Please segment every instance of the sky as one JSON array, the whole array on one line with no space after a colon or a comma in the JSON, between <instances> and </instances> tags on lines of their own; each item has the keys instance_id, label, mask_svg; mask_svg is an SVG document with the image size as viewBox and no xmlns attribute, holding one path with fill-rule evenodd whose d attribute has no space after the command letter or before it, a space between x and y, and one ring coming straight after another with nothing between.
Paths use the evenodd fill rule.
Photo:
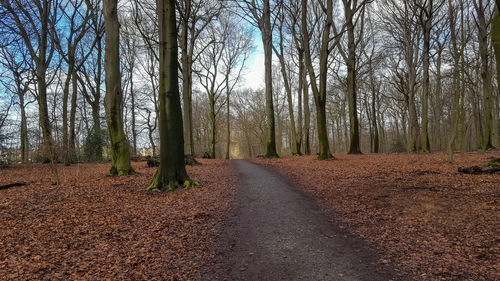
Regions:
<instances>
[{"instance_id":1,"label":"sky","mask_svg":"<svg viewBox=\"0 0 500 281\"><path fill-rule=\"evenodd\" d=\"M243 88L260 89L264 87L264 54L261 36L260 37L260 33L257 29L254 33L254 40L255 48L252 53L249 59L246 70L244 74Z\"/></svg>"}]
</instances>

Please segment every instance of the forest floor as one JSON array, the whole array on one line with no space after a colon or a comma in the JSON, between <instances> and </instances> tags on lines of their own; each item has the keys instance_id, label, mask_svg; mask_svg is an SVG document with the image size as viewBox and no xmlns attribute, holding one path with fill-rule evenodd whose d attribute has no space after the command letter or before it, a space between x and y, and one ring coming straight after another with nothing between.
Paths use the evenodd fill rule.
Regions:
<instances>
[{"instance_id":1,"label":"forest floor","mask_svg":"<svg viewBox=\"0 0 500 281\"><path fill-rule=\"evenodd\" d=\"M0 171L0 185L25 181L27 185L0 190L0 280L212 280L252 280L253 276L285 278L316 276L328 280L335 273L334 280L372 280L379 273L387 277L385 267L397 276L393 280L500 280L500 174L466 175L456 172L459 166L482 165L493 157L500 157L500 150L495 152L456 154L456 164L447 164L445 154L374 154L356 155L336 154L337 160L320 161L314 156L288 157L277 159L252 159L270 169L244 161L200 160L204 165L186 168L192 179L201 182L201 188L183 189L169 193L146 191L156 169L147 167L145 162L132 163L139 175L120 177L106 177L109 164L76 164L70 167L58 166L63 184L56 186L49 166L40 164L17 165Z\"/></svg>"},{"instance_id":2,"label":"forest floor","mask_svg":"<svg viewBox=\"0 0 500 281\"><path fill-rule=\"evenodd\" d=\"M135 176L115 177L105 176L111 164L76 164L70 167L59 166L62 184L58 186L52 185L53 177L48 165L36 164L17 165L0 171L0 185L26 181L27 185L0 190L0 280L204 280L208 271L215 270L215 252L214 244L222 230L222 223L226 218L234 200L236 173L227 160L201 160L203 166L187 167L190 177L201 184L201 188L184 189L169 193L146 191L156 169L147 167L145 162L133 163L133 167L141 174Z\"/></svg>"},{"instance_id":3,"label":"forest floor","mask_svg":"<svg viewBox=\"0 0 500 281\"><path fill-rule=\"evenodd\" d=\"M337 160L320 161L314 156L288 157L277 159L254 159L253 161L274 169L289 177L307 194L316 200L324 208L330 210L332 223L336 226L365 241L380 254L379 263L393 266L399 280L500 280L500 174L468 175L458 173L457 168L461 166L483 165L493 157L500 157L500 151L484 153L455 154L455 164L446 163L446 155L441 153L429 154L371 154L357 155L335 154Z\"/></svg>"}]
</instances>

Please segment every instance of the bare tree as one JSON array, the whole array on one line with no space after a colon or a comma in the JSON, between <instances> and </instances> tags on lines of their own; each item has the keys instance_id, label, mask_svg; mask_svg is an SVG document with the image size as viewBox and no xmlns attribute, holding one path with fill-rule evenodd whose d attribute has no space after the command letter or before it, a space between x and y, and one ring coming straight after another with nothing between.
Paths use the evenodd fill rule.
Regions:
<instances>
[{"instance_id":1,"label":"bare tree","mask_svg":"<svg viewBox=\"0 0 500 281\"><path fill-rule=\"evenodd\" d=\"M20 143L21 159L23 163L27 163L28 159L29 149L28 129L26 108L32 101L27 100L27 95L33 82L34 76L32 71L30 68L28 59L29 55L27 50L20 41L16 40L6 47L0 49L0 64L9 71L9 75L12 79L0 79L5 89L17 97L17 104L19 105L21 121L20 128ZM4 112L0 121L0 123L4 124L10 109L10 105Z\"/></svg>"},{"instance_id":2,"label":"bare tree","mask_svg":"<svg viewBox=\"0 0 500 281\"><path fill-rule=\"evenodd\" d=\"M55 41L57 48L63 59L67 65L66 77L64 83L63 89L62 112L63 146L63 154L64 163L67 165L76 161L75 148L75 122L76 106L77 84L76 73L86 59L82 58L77 63L77 49L78 45L83 38L90 27L88 23L90 19L90 11L92 7L89 0L77 0L61 4L60 7L64 22L69 25L69 30L61 35L55 34L57 37ZM68 101L71 81L73 81L72 88L71 108L70 117L70 131L68 134ZM59 37L64 36L64 39Z\"/></svg>"},{"instance_id":3,"label":"bare tree","mask_svg":"<svg viewBox=\"0 0 500 281\"><path fill-rule=\"evenodd\" d=\"M185 146L184 150L190 154L194 155L194 148L192 126L192 95L193 83L192 78L193 64L199 56L200 52L197 54L195 53L197 44L200 44L199 37L211 21L220 14L222 7L221 2L208 0L182 0L176 2L180 17L179 23L180 25L180 34L179 39L181 51L182 85L183 106L184 110L183 116L184 126ZM207 45L207 42L202 46L197 46L203 51Z\"/></svg>"},{"instance_id":4,"label":"bare tree","mask_svg":"<svg viewBox=\"0 0 500 281\"><path fill-rule=\"evenodd\" d=\"M307 19L308 15L308 0L302 0L302 17L301 17L304 53L305 64L309 74L311 86L315 101L317 118L317 125L319 145L319 159L327 159L332 157L329 147L326 114L326 103L328 56L339 43L339 37L335 38L334 43L330 43L333 39L330 34L332 29L333 19L333 0L327 0L326 5L320 1L322 13L325 13L324 20L321 31L321 39L319 61L319 80L317 81L313 63L311 48L311 36ZM344 32L342 28L339 34Z\"/></svg>"},{"instance_id":5,"label":"bare tree","mask_svg":"<svg viewBox=\"0 0 500 281\"><path fill-rule=\"evenodd\" d=\"M272 36L273 26L271 20L271 16L272 12L271 7L271 0L254 1L245 0L241 1L234 1L243 13L243 17L250 20L252 24L260 30L264 49L265 67L265 92L267 113L266 113L268 125L266 151L265 156L269 158L279 157L276 148L276 136L275 123L274 108L272 88L272 48L273 40ZM273 3L273 10L281 8L280 7L279 3Z\"/></svg>"},{"instance_id":6,"label":"bare tree","mask_svg":"<svg viewBox=\"0 0 500 281\"><path fill-rule=\"evenodd\" d=\"M39 107L40 124L42 131L44 146L49 156L57 183L60 182L57 170L55 155L54 141L52 137L48 106L47 103L47 83L48 79L47 70L52 61L55 48L55 44L54 35L57 18L59 0L34 0L29 3L19 0L7 1L3 0L0 4L7 12L6 16L1 19L2 30L17 34L24 43L30 54L30 59L34 62L35 66L37 86L37 94L36 96Z\"/></svg>"}]
</instances>

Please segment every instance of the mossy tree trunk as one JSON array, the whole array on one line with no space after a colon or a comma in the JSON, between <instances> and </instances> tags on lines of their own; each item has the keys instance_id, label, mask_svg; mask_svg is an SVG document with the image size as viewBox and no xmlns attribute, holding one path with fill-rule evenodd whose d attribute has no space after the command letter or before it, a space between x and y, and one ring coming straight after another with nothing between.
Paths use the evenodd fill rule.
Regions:
<instances>
[{"instance_id":1,"label":"mossy tree trunk","mask_svg":"<svg viewBox=\"0 0 500 281\"><path fill-rule=\"evenodd\" d=\"M182 115L178 82L178 56L177 35L175 9L175 0L157 0L157 9L159 24L159 90L160 116L159 120L160 140L160 165L148 189L155 189L172 191L181 186L190 186L191 182L186 171L184 161L184 141Z\"/></svg>"},{"instance_id":2,"label":"mossy tree trunk","mask_svg":"<svg viewBox=\"0 0 500 281\"><path fill-rule=\"evenodd\" d=\"M110 175L127 175L135 173L130 164L130 148L124 131L121 111L121 107L123 96L121 85L120 60L119 55L119 25L117 11L117 0L103 0L103 10L105 25L105 71L106 93L104 101L106 112L106 118L111 146L112 167L109 172Z\"/></svg>"}]
</instances>

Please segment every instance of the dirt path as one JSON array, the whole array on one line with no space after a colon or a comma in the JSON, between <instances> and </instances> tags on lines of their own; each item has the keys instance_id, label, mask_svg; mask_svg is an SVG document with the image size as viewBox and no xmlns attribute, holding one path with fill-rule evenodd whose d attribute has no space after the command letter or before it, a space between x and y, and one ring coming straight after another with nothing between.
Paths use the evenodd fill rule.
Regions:
<instances>
[{"instance_id":1,"label":"dirt path","mask_svg":"<svg viewBox=\"0 0 500 281\"><path fill-rule=\"evenodd\" d=\"M387 271L377 267L372 253L361 244L335 228L329 221L327 215L318 208L314 202L302 193L284 177L259 165L243 160L232 161L240 174L238 202L232 222L227 227L225 232L227 249L224 254L229 271L217 279L237 280L390 280L391 278Z\"/></svg>"}]
</instances>

